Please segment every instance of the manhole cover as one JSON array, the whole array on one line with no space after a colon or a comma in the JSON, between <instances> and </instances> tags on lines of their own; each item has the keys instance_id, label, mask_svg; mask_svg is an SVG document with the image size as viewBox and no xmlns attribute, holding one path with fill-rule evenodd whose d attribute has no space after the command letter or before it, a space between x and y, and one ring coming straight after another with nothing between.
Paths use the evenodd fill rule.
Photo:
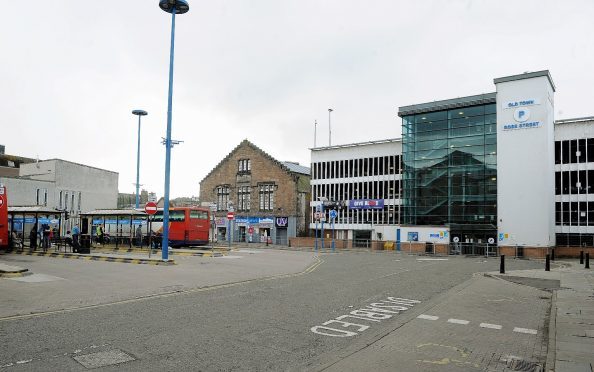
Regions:
<instances>
[{"instance_id":1,"label":"manhole cover","mask_svg":"<svg viewBox=\"0 0 594 372\"><path fill-rule=\"evenodd\" d=\"M77 356L73 358L85 367L89 369L97 368L107 366L119 364L135 360L136 359L120 350L116 349L114 350L106 351L83 355Z\"/></svg>"}]
</instances>

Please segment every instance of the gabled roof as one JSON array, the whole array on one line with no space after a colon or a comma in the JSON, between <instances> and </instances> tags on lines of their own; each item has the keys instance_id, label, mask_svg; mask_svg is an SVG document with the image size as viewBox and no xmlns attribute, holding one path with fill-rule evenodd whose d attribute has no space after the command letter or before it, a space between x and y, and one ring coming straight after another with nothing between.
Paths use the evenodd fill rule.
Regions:
<instances>
[{"instance_id":1,"label":"gabled roof","mask_svg":"<svg viewBox=\"0 0 594 372\"><path fill-rule=\"evenodd\" d=\"M304 173L302 168L300 172L292 169L285 163L289 162L281 162L274 158L270 155L248 140L244 139L240 144L235 147L232 151L215 166L200 182L201 183L209 177L227 161L243 146L249 146L264 157L271 161L291 175L299 174L305 174L310 175L309 170L305 173ZM289 163L293 165L292 168L295 168L293 163Z\"/></svg>"}]
</instances>

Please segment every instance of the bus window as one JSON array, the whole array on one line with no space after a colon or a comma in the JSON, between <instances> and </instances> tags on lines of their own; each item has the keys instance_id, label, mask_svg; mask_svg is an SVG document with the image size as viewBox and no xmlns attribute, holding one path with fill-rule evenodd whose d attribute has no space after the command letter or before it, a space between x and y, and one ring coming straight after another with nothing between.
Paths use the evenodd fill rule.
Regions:
<instances>
[{"instance_id":1,"label":"bus window","mask_svg":"<svg viewBox=\"0 0 594 372\"><path fill-rule=\"evenodd\" d=\"M185 211L183 210L170 210L169 213L169 221L172 222L181 222L185 221ZM153 217L153 222L163 222L163 213L162 211L158 211Z\"/></svg>"},{"instance_id":2,"label":"bus window","mask_svg":"<svg viewBox=\"0 0 594 372\"><path fill-rule=\"evenodd\" d=\"M204 211L196 210L191 210L190 213L190 217L191 219L195 219L208 220L208 212Z\"/></svg>"}]
</instances>

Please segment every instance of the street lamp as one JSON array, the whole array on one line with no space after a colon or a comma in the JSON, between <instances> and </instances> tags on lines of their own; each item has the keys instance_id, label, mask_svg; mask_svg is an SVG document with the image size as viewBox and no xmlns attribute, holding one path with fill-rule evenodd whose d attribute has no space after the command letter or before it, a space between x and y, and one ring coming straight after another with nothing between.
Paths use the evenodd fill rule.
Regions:
<instances>
[{"instance_id":1,"label":"street lamp","mask_svg":"<svg viewBox=\"0 0 594 372\"><path fill-rule=\"evenodd\" d=\"M171 149L172 145L171 136L172 102L173 76L174 47L175 25L175 14L183 14L189 11L189 6L187 0L159 0L159 7L164 11L172 14L171 32L170 55L169 78L168 103L167 120L167 131L165 143L166 151L165 180L163 222L162 257L164 261L168 261L169 225L169 197L170 175L170 165Z\"/></svg>"},{"instance_id":2,"label":"street lamp","mask_svg":"<svg viewBox=\"0 0 594 372\"><path fill-rule=\"evenodd\" d=\"M329 115L329 146L331 146L331 114L333 111L333 109L331 108L328 109Z\"/></svg>"},{"instance_id":3,"label":"street lamp","mask_svg":"<svg viewBox=\"0 0 594 372\"><path fill-rule=\"evenodd\" d=\"M138 116L138 132L137 155L137 164L136 187L136 197L135 208L138 209L139 207L139 198L140 200L139 193L139 172L140 150L140 140L141 116L145 116L149 113L143 110L133 110L132 113L133 114Z\"/></svg>"}]
</instances>

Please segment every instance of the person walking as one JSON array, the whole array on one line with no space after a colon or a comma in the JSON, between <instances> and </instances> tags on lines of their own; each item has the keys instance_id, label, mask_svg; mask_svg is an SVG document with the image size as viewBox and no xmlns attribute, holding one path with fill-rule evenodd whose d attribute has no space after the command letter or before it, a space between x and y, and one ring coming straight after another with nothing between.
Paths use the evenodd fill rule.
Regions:
<instances>
[{"instance_id":1,"label":"person walking","mask_svg":"<svg viewBox=\"0 0 594 372\"><path fill-rule=\"evenodd\" d=\"M97 242L100 244L104 243L103 242L103 230L101 226L97 226L96 232L97 236Z\"/></svg>"}]
</instances>

